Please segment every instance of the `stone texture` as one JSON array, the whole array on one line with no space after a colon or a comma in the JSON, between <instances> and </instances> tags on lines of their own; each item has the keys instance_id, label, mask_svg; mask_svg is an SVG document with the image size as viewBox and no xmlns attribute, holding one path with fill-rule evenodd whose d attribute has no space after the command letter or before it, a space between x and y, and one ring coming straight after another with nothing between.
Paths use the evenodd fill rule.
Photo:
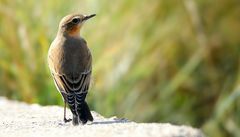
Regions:
<instances>
[{"instance_id":1,"label":"stone texture","mask_svg":"<svg viewBox=\"0 0 240 137\"><path fill-rule=\"evenodd\" d=\"M31 105L15 101L10 101L4 98L0 98L0 137L56 137L109 137L118 137L122 136L127 137L127 136L136 137L204 137L200 130L196 129L186 126L180 126L172 125L168 123L138 123L129 121L126 119L120 119L116 117L106 118L97 113L92 111L93 115L95 119L93 123L89 123L86 125L73 126L71 123L64 123L62 119L63 111L63 107L53 106L42 106L35 104ZM71 117L69 109L68 112L68 118Z\"/></svg>"}]
</instances>

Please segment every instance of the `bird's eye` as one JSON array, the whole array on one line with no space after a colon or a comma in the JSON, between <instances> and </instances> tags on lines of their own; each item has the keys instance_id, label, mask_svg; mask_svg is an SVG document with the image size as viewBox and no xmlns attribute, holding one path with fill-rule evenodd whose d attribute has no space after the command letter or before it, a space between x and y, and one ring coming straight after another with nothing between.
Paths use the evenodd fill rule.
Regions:
<instances>
[{"instance_id":1,"label":"bird's eye","mask_svg":"<svg viewBox=\"0 0 240 137\"><path fill-rule=\"evenodd\" d=\"M80 19L78 18L74 18L74 20L73 18L71 22L75 24L79 23L80 21Z\"/></svg>"}]
</instances>

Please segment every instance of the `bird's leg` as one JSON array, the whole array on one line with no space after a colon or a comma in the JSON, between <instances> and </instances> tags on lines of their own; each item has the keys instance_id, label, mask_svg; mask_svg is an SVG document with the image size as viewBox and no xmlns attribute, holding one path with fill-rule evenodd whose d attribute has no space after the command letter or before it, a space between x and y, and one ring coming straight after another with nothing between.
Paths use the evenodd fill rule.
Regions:
<instances>
[{"instance_id":1,"label":"bird's leg","mask_svg":"<svg viewBox=\"0 0 240 137\"><path fill-rule=\"evenodd\" d=\"M66 116L66 101L64 101L64 122L66 123L71 121L73 119L67 119Z\"/></svg>"}]
</instances>

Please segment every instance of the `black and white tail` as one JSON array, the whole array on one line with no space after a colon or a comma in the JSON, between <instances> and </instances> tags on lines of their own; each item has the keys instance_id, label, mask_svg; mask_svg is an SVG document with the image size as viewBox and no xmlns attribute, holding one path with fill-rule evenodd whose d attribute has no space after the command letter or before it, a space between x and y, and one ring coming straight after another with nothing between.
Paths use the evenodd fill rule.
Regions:
<instances>
[{"instance_id":1,"label":"black and white tail","mask_svg":"<svg viewBox=\"0 0 240 137\"><path fill-rule=\"evenodd\" d=\"M89 108L88 105L85 100L87 93L88 92L84 93L76 94L76 110L79 120L83 123L81 124L85 124L88 121L93 121L93 118Z\"/></svg>"},{"instance_id":2,"label":"black and white tail","mask_svg":"<svg viewBox=\"0 0 240 137\"><path fill-rule=\"evenodd\" d=\"M72 111L73 115L73 125L78 125L80 121L83 124L87 123L87 121L93 121L93 117L88 106L88 105L85 100L87 93L87 92L85 93L80 93L68 95L68 101L67 101L71 111Z\"/></svg>"}]
</instances>

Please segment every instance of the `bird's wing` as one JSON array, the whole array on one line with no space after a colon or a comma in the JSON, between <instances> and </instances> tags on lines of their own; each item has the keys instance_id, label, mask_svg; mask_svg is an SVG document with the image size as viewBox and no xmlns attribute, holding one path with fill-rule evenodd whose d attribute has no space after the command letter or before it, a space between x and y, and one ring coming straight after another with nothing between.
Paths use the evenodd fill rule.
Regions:
<instances>
[{"instance_id":1,"label":"bird's wing","mask_svg":"<svg viewBox=\"0 0 240 137\"><path fill-rule=\"evenodd\" d=\"M70 94L75 92L76 93L84 93L88 91L90 82L91 74L91 67L89 64L85 69L87 70L77 73L59 73L56 69L56 67L59 68L55 62L55 65L51 58L51 56L49 56L48 61L48 65L50 66L50 70L53 78L54 80L55 85L57 88L59 92L66 94Z\"/></svg>"},{"instance_id":2,"label":"bird's wing","mask_svg":"<svg viewBox=\"0 0 240 137\"><path fill-rule=\"evenodd\" d=\"M55 84L58 88L60 92L62 92L66 94L79 94L88 92L90 81L91 74L91 70L89 70L84 72L83 72L79 74L73 74L75 75L67 74L69 75L63 74L64 75L56 74L52 74L55 82L57 84Z\"/></svg>"},{"instance_id":3,"label":"bird's wing","mask_svg":"<svg viewBox=\"0 0 240 137\"><path fill-rule=\"evenodd\" d=\"M55 84L62 95L65 101L67 101L70 107L75 107L76 103L80 104L84 101L89 88L90 83L91 71L87 71L77 75L75 74L73 78L73 75L63 75L53 74L54 80L56 84Z\"/></svg>"}]
</instances>

